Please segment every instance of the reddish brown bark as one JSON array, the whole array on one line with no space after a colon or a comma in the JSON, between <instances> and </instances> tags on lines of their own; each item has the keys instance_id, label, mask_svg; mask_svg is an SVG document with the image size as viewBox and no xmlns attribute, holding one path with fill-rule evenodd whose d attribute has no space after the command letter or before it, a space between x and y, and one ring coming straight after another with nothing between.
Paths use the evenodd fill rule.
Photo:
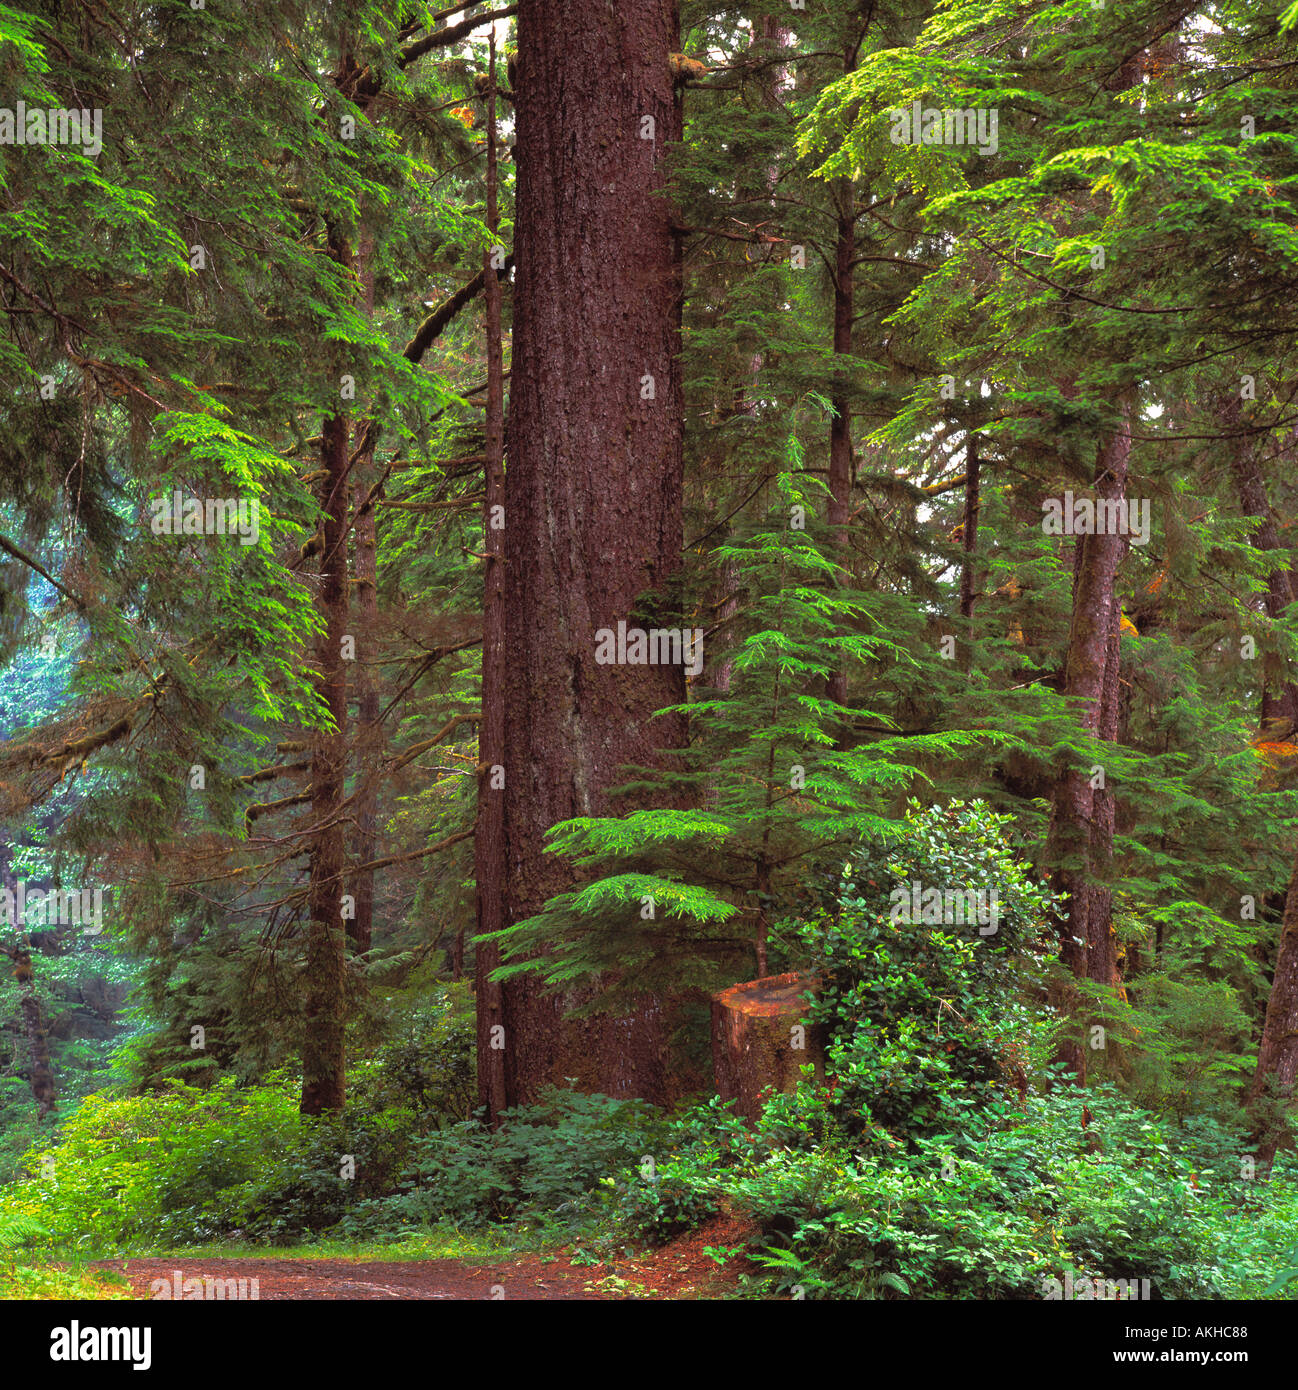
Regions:
<instances>
[{"instance_id":1,"label":"reddish brown bark","mask_svg":"<svg viewBox=\"0 0 1298 1390\"><path fill-rule=\"evenodd\" d=\"M353 627L357 646L354 676L357 704L357 727L353 757L358 776L354 802L356 863L368 864L377 858L377 804L382 741L376 641L379 620L377 590L377 526L374 490L378 481L374 468L372 431L367 424L357 427L355 444L362 451L354 466L354 546ZM356 953L363 954L371 950L374 912L375 871L366 869L354 877L355 916L349 931ZM374 303L373 238L362 235L358 255L364 310L372 317Z\"/></svg>"},{"instance_id":2,"label":"reddish brown bark","mask_svg":"<svg viewBox=\"0 0 1298 1390\"><path fill-rule=\"evenodd\" d=\"M503 891L507 870L504 828L504 789L496 784L496 769L505 767L505 646L504 531L498 524L505 506L503 371L501 316L502 286L492 266L490 248L484 256L487 376L488 384L485 426L484 552L487 556L484 580L481 717L478 728L479 760L474 846L476 923L479 935L500 930L505 925ZM507 1105L504 1064L504 1020L502 986L489 977L500 962L500 950L495 942L478 942L475 957L476 1020L479 1101L493 1122ZM495 47L493 34L490 49L491 85L488 96L488 161L487 198L488 226L494 233L498 226L497 184Z\"/></svg>"},{"instance_id":3,"label":"reddish brown bark","mask_svg":"<svg viewBox=\"0 0 1298 1390\"><path fill-rule=\"evenodd\" d=\"M1093 981L1117 987L1120 982L1116 950L1116 937L1112 929L1112 892L1106 881L1112 869L1116 823L1116 807L1112 788L1107 776L1104 785L1093 792L1090 844L1090 872L1093 880L1087 885L1087 975ZM1114 743L1118 737L1121 691L1120 673L1121 607L1116 595L1109 607L1103 684L1097 735L1103 742ZM1125 538L1120 538L1118 562L1122 559L1128 544Z\"/></svg>"},{"instance_id":4,"label":"reddish brown bark","mask_svg":"<svg viewBox=\"0 0 1298 1390\"><path fill-rule=\"evenodd\" d=\"M1109 892L1097 879L1111 858L1114 822L1111 795L1093 788L1090 765L1068 767L1057 781L1053 798L1049 857L1065 861L1056 872L1056 887L1064 893L1064 913L1059 922L1062 960L1074 976L1112 983L1117 981ZM1117 572L1128 543L1124 535L1112 532L1078 536L1064 691L1075 708L1083 730L1096 740L1094 762L1103 768L1102 740L1115 738L1118 705L1120 604L1116 589ZM1122 424L1101 446L1096 463L1095 494L1097 502L1125 501L1131 445L1132 400L1129 394L1122 399ZM1079 1043L1062 1043L1059 1055L1080 1075L1084 1074L1084 1058Z\"/></svg>"},{"instance_id":5,"label":"reddish brown bark","mask_svg":"<svg viewBox=\"0 0 1298 1390\"><path fill-rule=\"evenodd\" d=\"M326 622L317 651L318 688L335 728L313 735L311 781L312 840L309 881L301 1112L309 1115L342 1109L345 1086L344 1016L345 1006L345 942L342 898L345 863L345 830L342 812L347 758L347 684L342 650L348 624L347 526L348 522L347 474L349 430L347 418L341 413L325 418L322 441L322 508L324 513L318 604ZM329 254L341 265L351 266L351 249L344 235L330 227Z\"/></svg>"},{"instance_id":6,"label":"reddish brown bark","mask_svg":"<svg viewBox=\"0 0 1298 1390\"><path fill-rule=\"evenodd\" d=\"M1249 1094L1249 1103L1255 1117L1258 1156L1264 1167L1270 1165L1286 1129L1285 1115L1292 1108L1295 1080L1298 1075L1298 862L1297 858L1287 893L1274 974L1264 1024L1257 1065Z\"/></svg>"},{"instance_id":7,"label":"reddish brown bark","mask_svg":"<svg viewBox=\"0 0 1298 1390\"><path fill-rule=\"evenodd\" d=\"M663 765L663 750L684 742L679 719L654 720L653 711L684 700L682 667L600 665L595 659L597 629L627 625L682 626L661 604L645 615L636 606L648 590L660 592L678 565L682 541L681 383L679 361L680 266L665 189L667 147L680 138L681 111L667 57L678 48L677 15L671 0L612 6L600 0L575 0L561 9L543 0L521 0L518 30L516 268L505 531L506 650L505 921L517 922L573 883L570 865L542 853L547 829L573 816L619 814L635 808L630 799L609 796L628 764ZM566 1020L582 993L544 994L530 975L502 986L504 1088L511 1103L532 1099L543 1085L575 1076L584 1088L660 1099L669 1093L665 1011L650 1000L624 1019Z\"/></svg>"},{"instance_id":8,"label":"reddish brown bark","mask_svg":"<svg viewBox=\"0 0 1298 1390\"><path fill-rule=\"evenodd\" d=\"M20 1010L29 1053L29 1066L28 1079L41 1119L51 1113L57 1105L57 1091L48 1043L48 1036L43 1008L36 991L29 950L22 946L13 955L15 977L21 982Z\"/></svg>"},{"instance_id":9,"label":"reddish brown bark","mask_svg":"<svg viewBox=\"0 0 1298 1390\"><path fill-rule=\"evenodd\" d=\"M827 519L833 544L845 581L849 573L848 554L849 539L847 527L850 510L853 453L851 439L850 397L845 384L848 369L845 362L839 361L837 382L831 400L833 414L830 431ZM854 296L853 263L855 240L854 185L844 178L837 184L838 213L834 289L833 354L840 359L851 355ZM845 665L840 665L829 677L826 694L830 701L842 705L847 699L847 674Z\"/></svg>"}]
</instances>

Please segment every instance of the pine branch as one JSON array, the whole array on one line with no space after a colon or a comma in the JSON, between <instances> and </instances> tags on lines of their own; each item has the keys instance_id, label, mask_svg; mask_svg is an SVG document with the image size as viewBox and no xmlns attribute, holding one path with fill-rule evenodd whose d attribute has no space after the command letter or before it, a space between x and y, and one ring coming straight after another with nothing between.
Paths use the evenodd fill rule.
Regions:
<instances>
[{"instance_id":1,"label":"pine branch","mask_svg":"<svg viewBox=\"0 0 1298 1390\"><path fill-rule=\"evenodd\" d=\"M66 597L81 611L85 611L86 605L84 601L68 589L37 561L2 535L0 535L0 549L26 565L47 580L55 589Z\"/></svg>"},{"instance_id":2,"label":"pine branch","mask_svg":"<svg viewBox=\"0 0 1298 1390\"><path fill-rule=\"evenodd\" d=\"M452 44L483 25L516 15L519 6L511 5L499 10L483 13L437 31L407 46L398 57L398 66L405 68L429 51Z\"/></svg>"}]
</instances>

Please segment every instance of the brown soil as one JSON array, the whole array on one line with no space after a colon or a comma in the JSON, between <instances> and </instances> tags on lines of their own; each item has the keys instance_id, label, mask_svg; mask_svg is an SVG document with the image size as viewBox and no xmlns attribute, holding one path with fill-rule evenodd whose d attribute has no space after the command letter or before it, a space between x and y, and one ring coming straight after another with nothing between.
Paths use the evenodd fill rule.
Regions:
<instances>
[{"instance_id":1,"label":"brown soil","mask_svg":"<svg viewBox=\"0 0 1298 1390\"><path fill-rule=\"evenodd\" d=\"M740 1260L722 1268L703 1252L705 1246L735 1246L744 1243L750 1228L734 1218L721 1217L644 1256L596 1265L572 1264L570 1249L550 1260L531 1255L500 1262L450 1259L395 1262L356 1262L345 1260L288 1260L269 1258L212 1258L134 1259L99 1262L96 1267L118 1271L127 1279L137 1299L153 1298L152 1281L165 1280L170 1297L174 1271L180 1270L180 1279L257 1279L259 1300L335 1300L519 1299L532 1300L693 1299L723 1297L737 1283Z\"/></svg>"}]
</instances>

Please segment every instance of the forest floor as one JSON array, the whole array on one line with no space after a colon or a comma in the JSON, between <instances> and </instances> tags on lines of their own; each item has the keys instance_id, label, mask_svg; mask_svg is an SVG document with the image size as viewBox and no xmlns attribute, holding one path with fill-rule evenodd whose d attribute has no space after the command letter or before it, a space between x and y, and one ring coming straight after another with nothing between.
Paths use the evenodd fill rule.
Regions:
<instances>
[{"instance_id":1,"label":"forest floor","mask_svg":"<svg viewBox=\"0 0 1298 1390\"><path fill-rule=\"evenodd\" d=\"M326 1300L525 1299L530 1300L687 1299L722 1298L732 1294L739 1277L738 1260L722 1269L704 1248L742 1245L750 1229L737 1219L720 1217L660 1248L605 1263L574 1263L577 1252L565 1248L552 1256L529 1254L511 1258L392 1260L249 1257L230 1258L202 1255L98 1261L91 1267L121 1274L138 1300L154 1298L154 1281L165 1281L168 1298L176 1286L173 1278L210 1280L257 1279L257 1297L262 1300Z\"/></svg>"}]
</instances>

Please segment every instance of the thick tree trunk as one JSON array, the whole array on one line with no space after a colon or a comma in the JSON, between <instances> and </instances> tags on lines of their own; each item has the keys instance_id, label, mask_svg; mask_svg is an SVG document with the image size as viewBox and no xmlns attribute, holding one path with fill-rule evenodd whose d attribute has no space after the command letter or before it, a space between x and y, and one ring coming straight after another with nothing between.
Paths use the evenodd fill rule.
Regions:
<instances>
[{"instance_id":1,"label":"thick tree trunk","mask_svg":"<svg viewBox=\"0 0 1298 1390\"><path fill-rule=\"evenodd\" d=\"M1116 816L1116 807L1112 788L1107 777L1103 786L1095 788L1093 795L1090 843L1090 871L1093 881L1087 885L1087 974L1092 981L1116 987L1120 984L1116 950L1116 938L1112 929L1112 891L1107 881L1112 870ZM1121 703L1121 685L1120 676L1121 606L1116 594L1109 607L1104 672L1100 713L1096 731L1099 739L1111 744L1117 741ZM1120 538L1118 561L1120 565L1128 544L1126 538Z\"/></svg>"},{"instance_id":2,"label":"thick tree trunk","mask_svg":"<svg viewBox=\"0 0 1298 1390\"><path fill-rule=\"evenodd\" d=\"M1286 1129L1286 1114L1290 1110L1298 1068L1298 863L1296 859L1284 906L1281 931L1256 1068L1249 1094L1259 1161L1265 1169L1270 1166ZM1254 545L1263 552L1283 550L1254 443L1247 439L1236 440L1231 465L1243 513L1258 520L1253 536ZM1263 667L1260 715L1262 731L1287 738L1298 724L1298 687L1285 680L1277 658L1268 654ZM1295 597L1291 569L1275 568L1269 576L1263 605L1273 621ZM1225 425L1237 428L1241 417L1240 400L1231 397L1222 413Z\"/></svg>"},{"instance_id":3,"label":"thick tree trunk","mask_svg":"<svg viewBox=\"0 0 1298 1390\"><path fill-rule=\"evenodd\" d=\"M347 703L346 670L342 652L349 614L346 534L348 522L347 474L349 430L347 417L339 413L324 420L322 444L322 501L324 516L320 565L321 582L319 604L326 623L318 648L319 689L335 727L314 736L311 778L312 839L308 904L302 1114L318 1114L342 1109L345 1092L345 938L342 900L345 864L345 829L342 812L347 755ZM329 237L330 255L342 265L351 265L350 248L345 238L331 226Z\"/></svg>"},{"instance_id":4,"label":"thick tree trunk","mask_svg":"<svg viewBox=\"0 0 1298 1390\"><path fill-rule=\"evenodd\" d=\"M379 766L383 753L375 639L378 623L376 548L376 509L373 500L366 501L375 481L371 455L358 461L355 524L355 632L357 639L356 672L358 726L354 746L358 780L354 805L356 825L356 863L368 864L377 857L377 802L379 786ZM375 876L373 869L356 874L353 886L356 913L349 930L357 955L371 950L374 918Z\"/></svg>"},{"instance_id":5,"label":"thick tree trunk","mask_svg":"<svg viewBox=\"0 0 1298 1390\"><path fill-rule=\"evenodd\" d=\"M1120 984L1112 926L1111 891L1104 881L1112 864L1115 811L1106 768L1103 787L1093 787L1090 767L1069 767L1055 786L1050 837L1053 855L1069 860L1056 873L1056 886L1064 891L1067 919L1058 921L1062 959L1075 977L1115 986ZM1095 763L1104 769L1101 742L1116 740L1120 711L1120 603L1116 588L1117 572L1129 545L1125 534L1115 532L1078 536L1064 692L1079 709L1083 729L1096 740ZM1100 447L1094 474L1097 518L1103 501L1125 505L1136 401L1130 388L1120 398L1121 424ZM1125 91L1139 83L1144 51L1128 58L1109 80L1110 91ZM1085 1074L1085 1055L1079 1042L1062 1043L1059 1054L1081 1079ZM1067 1008L1075 1004L1074 999L1056 1001Z\"/></svg>"},{"instance_id":6,"label":"thick tree trunk","mask_svg":"<svg viewBox=\"0 0 1298 1390\"><path fill-rule=\"evenodd\" d=\"M663 765L663 750L684 742L680 719L652 719L653 711L684 700L684 671L672 665L600 665L594 658L600 628L684 625L660 604L643 614L636 607L648 590L661 591L678 566L682 541L681 379L679 362L680 264L664 190L667 148L680 137L681 113L667 57L679 41L673 0L614 6L599 0L575 0L560 9L546 0L520 0L517 123L516 278L505 527L506 673L505 833L508 863L504 920L518 922L572 883L572 868L542 852L546 830L569 817L624 813L636 803L608 796L628 764ZM526 975L502 986L504 1088L511 1104L532 1099L543 1086L574 1076L584 1088L661 1099L670 1093L664 1009L648 1000L629 1017L575 1021L564 1017L585 995L545 993Z\"/></svg>"},{"instance_id":7,"label":"thick tree trunk","mask_svg":"<svg viewBox=\"0 0 1298 1390\"><path fill-rule=\"evenodd\" d=\"M29 1082L41 1119L51 1113L57 1105L57 1091L48 1043L48 1036L43 1009L36 991L29 951L24 946L14 953L15 975L21 983L20 1009L29 1052Z\"/></svg>"},{"instance_id":8,"label":"thick tree trunk","mask_svg":"<svg viewBox=\"0 0 1298 1390\"><path fill-rule=\"evenodd\" d=\"M355 446L364 450L354 466L354 630L357 640L355 671L358 725L353 747L357 779L354 805L356 863L367 864L377 858L377 805L382 744L376 637L378 629L377 570L377 510L373 490L377 482L373 457L373 434L368 421L357 426ZM356 953L364 955L372 946L375 885L374 870L364 870L354 878L355 919L348 925ZM359 246L358 261L366 315L372 317L374 304L373 238L363 234Z\"/></svg>"},{"instance_id":9,"label":"thick tree trunk","mask_svg":"<svg viewBox=\"0 0 1298 1390\"><path fill-rule=\"evenodd\" d=\"M794 972L733 985L712 997L712 1049L717 1088L722 1100L735 1100L734 1113L754 1122L761 1116L764 1100L772 1092L792 1093L801 1077L800 1068L811 1063L823 1077L823 1042L819 1030L802 1022L809 1005L804 995L817 986L817 979Z\"/></svg>"},{"instance_id":10,"label":"thick tree trunk","mask_svg":"<svg viewBox=\"0 0 1298 1390\"><path fill-rule=\"evenodd\" d=\"M1056 886L1063 891L1066 916L1059 921L1060 957L1074 976L1116 982L1108 892L1095 878L1112 854L1113 815L1111 801L1101 795L1098 807L1090 765L1068 767L1055 785L1050 836L1050 857L1057 863ZM1096 740L1095 763L1103 767L1100 741L1116 733L1119 664L1118 637L1120 610L1116 586L1117 572L1127 544L1125 535L1115 533L1079 535L1064 691L1077 711L1083 730ZM1128 394L1122 402L1122 424L1102 445L1096 462L1096 501L1125 501L1131 442L1132 399ZM1084 1072L1084 1058L1079 1044L1070 1041L1061 1046L1060 1055L1080 1077ZM1073 1001L1061 999L1055 1002L1066 1008Z\"/></svg>"},{"instance_id":11,"label":"thick tree trunk","mask_svg":"<svg viewBox=\"0 0 1298 1390\"><path fill-rule=\"evenodd\" d=\"M51 1113L57 1105L57 1091L49 1048L45 1015L36 988L29 947L22 938L21 928L15 924L17 939L13 947L0 946L14 960L13 972L20 988L20 1012L29 1055L28 1079L41 1119ZM8 891L11 901L17 898L18 885L13 875L9 844L0 837L0 887Z\"/></svg>"},{"instance_id":12,"label":"thick tree trunk","mask_svg":"<svg viewBox=\"0 0 1298 1390\"><path fill-rule=\"evenodd\" d=\"M476 923L479 935L496 931L505 926L503 888L508 871L504 828L504 789L497 782L496 770L506 764L504 531L499 524L505 506L502 324L502 288L487 251L485 258L487 392L485 434L484 550L487 556L484 583L481 709L474 850ZM504 1063L504 1020L502 986L489 977L500 962L499 946L493 942L478 942L475 955L476 1023L479 1104L485 1107L493 1124L507 1104ZM494 232L498 226L497 189L495 50L493 35L490 48L492 84L488 100L488 227Z\"/></svg>"},{"instance_id":13,"label":"thick tree trunk","mask_svg":"<svg viewBox=\"0 0 1298 1390\"><path fill-rule=\"evenodd\" d=\"M1292 1105L1295 1081L1298 1076L1298 863L1296 859L1287 895L1274 973L1255 1073L1249 1095L1249 1103L1255 1117L1258 1158L1264 1167L1270 1166L1285 1130L1285 1115Z\"/></svg>"}]
</instances>

